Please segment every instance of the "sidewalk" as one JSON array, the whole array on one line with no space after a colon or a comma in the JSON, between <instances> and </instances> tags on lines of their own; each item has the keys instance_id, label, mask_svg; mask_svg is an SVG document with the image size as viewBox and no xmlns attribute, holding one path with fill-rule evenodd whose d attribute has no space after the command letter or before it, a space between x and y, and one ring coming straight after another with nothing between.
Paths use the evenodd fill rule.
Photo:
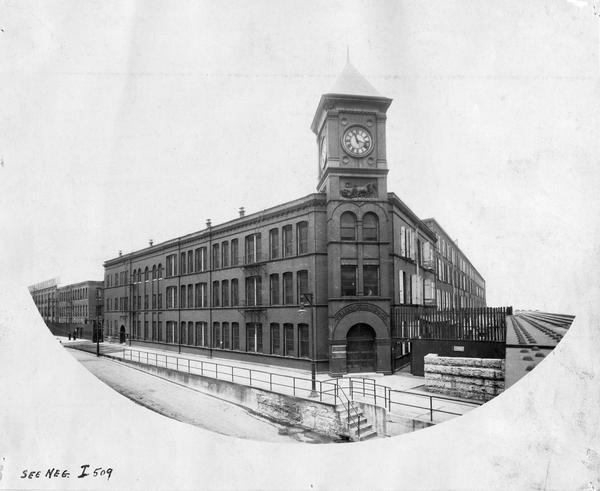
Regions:
<instances>
[{"instance_id":1,"label":"sidewalk","mask_svg":"<svg viewBox=\"0 0 600 491\"><path fill-rule=\"evenodd\" d=\"M385 375L374 373L353 373L341 378L333 379L326 373L316 374L318 397L323 402L335 404L340 402L334 395L336 385L343 388L346 395L357 401L383 406L386 391L392 402L387 407L390 415L417 419L422 421L439 423L465 413L476 407L472 401L450 398L423 390L425 379L408 373L398 372L391 375ZM140 347L105 342L100 344L101 353L119 359L125 354L126 359L154 366L164 367L239 384L247 385L297 397L310 398L311 390L311 376L310 371L284 367L207 356L146 347ZM89 340L63 341L64 346L96 353L96 345ZM410 391L408 393L393 391Z\"/></svg>"}]
</instances>

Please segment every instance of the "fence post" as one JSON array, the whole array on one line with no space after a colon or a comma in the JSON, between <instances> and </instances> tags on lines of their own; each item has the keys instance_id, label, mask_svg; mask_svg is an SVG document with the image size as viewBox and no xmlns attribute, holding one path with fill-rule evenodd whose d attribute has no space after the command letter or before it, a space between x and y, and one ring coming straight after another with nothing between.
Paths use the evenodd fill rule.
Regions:
<instances>
[{"instance_id":1,"label":"fence post","mask_svg":"<svg viewBox=\"0 0 600 491\"><path fill-rule=\"evenodd\" d=\"M215 378L218 379L218 364L215 364Z\"/></svg>"},{"instance_id":2,"label":"fence post","mask_svg":"<svg viewBox=\"0 0 600 491\"><path fill-rule=\"evenodd\" d=\"M190 359L186 360L188 361L188 373L191 373L190 366Z\"/></svg>"},{"instance_id":3,"label":"fence post","mask_svg":"<svg viewBox=\"0 0 600 491\"><path fill-rule=\"evenodd\" d=\"M141 363L140 358L140 353L138 350L138 363Z\"/></svg>"},{"instance_id":4,"label":"fence post","mask_svg":"<svg viewBox=\"0 0 600 491\"><path fill-rule=\"evenodd\" d=\"M433 422L433 413L432 400L432 396L429 396L430 400L430 421Z\"/></svg>"},{"instance_id":5,"label":"fence post","mask_svg":"<svg viewBox=\"0 0 600 491\"><path fill-rule=\"evenodd\" d=\"M203 361L199 362L201 363L201 376L203 376Z\"/></svg>"},{"instance_id":6,"label":"fence post","mask_svg":"<svg viewBox=\"0 0 600 491\"><path fill-rule=\"evenodd\" d=\"M250 368L249 373L249 384L251 388L252 386L252 371Z\"/></svg>"},{"instance_id":7,"label":"fence post","mask_svg":"<svg viewBox=\"0 0 600 491\"><path fill-rule=\"evenodd\" d=\"M350 384L350 388L349 386L350 392L350 398L353 399L353 382L351 377L349 380Z\"/></svg>"},{"instance_id":8,"label":"fence post","mask_svg":"<svg viewBox=\"0 0 600 491\"><path fill-rule=\"evenodd\" d=\"M296 378L294 376L293 378L293 395L295 396L296 387L295 386L295 382Z\"/></svg>"},{"instance_id":9,"label":"fence post","mask_svg":"<svg viewBox=\"0 0 600 491\"><path fill-rule=\"evenodd\" d=\"M319 381L319 399L321 403L322 401L322 397L323 393L322 388L322 383L323 382Z\"/></svg>"}]
</instances>

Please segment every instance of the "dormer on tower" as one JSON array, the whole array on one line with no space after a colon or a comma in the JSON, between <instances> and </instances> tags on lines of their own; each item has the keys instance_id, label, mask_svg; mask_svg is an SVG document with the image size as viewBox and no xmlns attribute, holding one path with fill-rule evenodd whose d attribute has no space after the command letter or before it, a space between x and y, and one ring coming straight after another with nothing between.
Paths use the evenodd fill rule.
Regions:
<instances>
[{"instance_id":1,"label":"dormer on tower","mask_svg":"<svg viewBox=\"0 0 600 491\"><path fill-rule=\"evenodd\" d=\"M388 172L386 153L386 143L385 132L386 112L393 100L382 96L378 92L351 64L349 59L330 92L322 95L311 126L312 131L317 135L319 176L318 191L327 193L329 199L387 199L386 177Z\"/></svg>"}]
</instances>

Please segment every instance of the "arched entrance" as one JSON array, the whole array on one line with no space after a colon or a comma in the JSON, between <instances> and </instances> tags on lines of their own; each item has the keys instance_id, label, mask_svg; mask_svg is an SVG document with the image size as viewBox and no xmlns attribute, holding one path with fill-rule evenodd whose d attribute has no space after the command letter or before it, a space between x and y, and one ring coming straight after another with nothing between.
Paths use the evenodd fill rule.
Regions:
<instances>
[{"instance_id":1,"label":"arched entrance","mask_svg":"<svg viewBox=\"0 0 600 491\"><path fill-rule=\"evenodd\" d=\"M372 327L367 324L362 323L353 325L349 330L346 337L347 342L346 355L347 372L371 372L376 370L376 365L375 332Z\"/></svg>"},{"instance_id":2,"label":"arched entrance","mask_svg":"<svg viewBox=\"0 0 600 491\"><path fill-rule=\"evenodd\" d=\"M122 325L120 328L119 338L119 342L121 343L125 343L126 341L126 334L125 327Z\"/></svg>"}]
</instances>

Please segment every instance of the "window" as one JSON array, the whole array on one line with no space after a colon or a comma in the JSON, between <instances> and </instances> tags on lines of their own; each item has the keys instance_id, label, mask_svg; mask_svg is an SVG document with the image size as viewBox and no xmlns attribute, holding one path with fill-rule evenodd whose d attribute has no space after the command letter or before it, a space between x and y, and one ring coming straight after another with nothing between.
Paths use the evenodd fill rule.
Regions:
<instances>
[{"instance_id":1,"label":"window","mask_svg":"<svg viewBox=\"0 0 600 491\"><path fill-rule=\"evenodd\" d=\"M247 323L246 326L247 343L246 344L248 352L262 352L262 324L258 323Z\"/></svg>"},{"instance_id":2,"label":"window","mask_svg":"<svg viewBox=\"0 0 600 491\"><path fill-rule=\"evenodd\" d=\"M356 296L356 271L357 267L354 265L341 265L341 296Z\"/></svg>"},{"instance_id":3,"label":"window","mask_svg":"<svg viewBox=\"0 0 600 491\"><path fill-rule=\"evenodd\" d=\"M156 341L157 339L156 325L156 321L152 321L151 339L152 341Z\"/></svg>"},{"instance_id":4,"label":"window","mask_svg":"<svg viewBox=\"0 0 600 491\"><path fill-rule=\"evenodd\" d=\"M378 241L378 220L377 216L373 213L366 213L363 218L363 240L368 241Z\"/></svg>"},{"instance_id":5,"label":"window","mask_svg":"<svg viewBox=\"0 0 600 491\"><path fill-rule=\"evenodd\" d=\"M149 269L150 268L146 267L144 273L144 280L145 282L149 281L150 277L149 276Z\"/></svg>"},{"instance_id":6,"label":"window","mask_svg":"<svg viewBox=\"0 0 600 491\"><path fill-rule=\"evenodd\" d=\"M157 279L157 272L156 265L153 265L152 270L152 279L153 281Z\"/></svg>"},{"instance_id":7,"label":"window","mask_svg":"<svg viewBox=\"0 0 600 491\"><path fill-rule=\"evenodd\" d=\"M214 244L212 247L212 268L215 269L219 268L219 244Z\"/></svg>"},{"instance_id":8,"label":"window","mask_svg":"<svg viewBox=\"0 0 600 491\"><path fill-rule=\"evenodd\" d=\"M283 240L283 257L288 257L293 255L293 246L292 229L292 225L287 225L282 228Z\"/></svg>"},{"instance_id":9,"label":"window","mask_svg":"<svg viewBox=\"0 0 600 491\"><path fill-rule=\"evenodd\" d=\"M271 259L277 259L279 256L279 229L271 229L269 232L269 251Z\"/></svg>"},{"instance_id":10,"label":"window","mask_svg":"<svg viewBox=\"0 0 600 491\"><path fill-rule=\"evenodd\" d=\"M187 269L186 267L187 263L186 258L186 253L184 252L183 251L180 255L180 274L183 275L187 273Z\"/></svg>"},{"instance_id":11,"label":"window","mask_svg":"<svg viewBox=\"0 0 600 491\"><path fill-rule=\"evenodd\" d=\"M207 326L207 322L196 322L195 327L195 346L208 346Z\"/></svg>"},{"instance_id":12,"label":"window","mask_svg":"<svg viewBox=\"0 0 600 491\"><path fill-rule=\"evenodd\" d=\"M175 343L177 342L176 335L176 322L174 321L167 321L166 324L166 342L169 343Z\"/></svg>"},{"instance_id":13,"label":"window","mask_svg":"<svg viewBox=\"0 0 600 491\"><path fill-rule=\"evenodd\" d=\"M279 274L271 274L270 277L270 305L277 305L280 303L279 294Z\"/></svg>"},{"instance_id":14,"label":"window","mask_svg":"<svg viewBox=\"0 0 600 491\"><path fill-rule=\"evenodd\" d=\"M180 324L180 333L181 344L186 344L187 342L187 323L184 321L183 320Z\"/></svg>"},{"instance_id":15,"label":"window","mask_svg":"<svg viewBox=\"0 0 600 491\"><path fill-rule=\"evenodd\" d=\"M308 222L304 221L297 224L296 232L297 254L303 254L308 252Z\"/></svg>"},{"instance_id":16,"label":"window","mask_svg":"<svg viewBox=\"0 0 600 491\"><path fill-rule=\"evenodd\" d=\"M294 356L294 329L293 324L286 323L283 327L284 327L284 356Z\"/></svg>"},{"instance_id":17,"label":"window","mask_svg":"<svg viewBox=\"0 0 600 491\"><path fill-rule=\"evenodd\" d=\"M193 322L189 321L187 325L187 340L185 344L192 345L194 345L194 338L193 340L194 332L194 326Z\"/></svg>"},{"instance_id":18,"label":"window","mask_svg":"<svg viewBox=\"0 0 600 491\"><path fill-rule=\"evenodd\" d=\"M193 285L189 284L187 288L187 304L188 308L193 308L194 306L194 296Z\"/></svg>"},{"instance_id":19,"label":"window","mask_svg":"<svg viewBox=\"0 0 600 491\"><path fill-rule=\"evenodd\" d=\"M169 277L174 276L177 274L176 265L176 255L168 255L166 259L166 277Z\"/></svg>"},{"instance_id":20,"label":"window","mask_svg":"<svg viewBox=\"0 0 600 491\"><path fill-rule=\"evenodd\" d=\"M222 306L225 307L229 306L229 281L227 280L223 280L221 286L221 294Z\"/></svg>"},{"instance_id":21,"label":"window","mask_svg":"<svg viewBox=\"0 0 600 491\"><path fill-rule=\"evenodd\" d=\"M298 302L296 303L301 303L301 295L309 292L308 283L308 271L303 270L297 272L297 290Z\"/></svg>"},{"instance_id":22,"label":"window","mask_svg":"<svg viewBox=\"0 0 600 491\"><path fill-rule=\"evenodd\" d=\"M159 280L163 278L163 271L162 264L159 264L158 267L158 278Z\"/></svg>"},{"instance_id":23,"label":"window","mask_svg":"<svg viewBox=\"0 0 600 491\"><path fill-rule=\"evenodd\" d=\"M405 281L405 272L401 270L399 270L398 279L398 304L402 304L406 303L404 293L405 295L405 287L404 289Z\"/></svg>"},{"instance_id":24,"label":"window","mask_svg":"<svg viewBox=\"0 0 600 491\"><path fill-rule=\"evenodd\" d=\"M261 234L253 234L245 237L245 264L251 264L255 262L260 261L260 242Z\"/></svg>"},{"instance_id":25,"label":"window","mask_svg":"<svg viewBox=\"0 0 600 491\"><path fill-rule=\"evenodd\" d=\"M207 307L207 283L197 283L195 286L195 306L198 308L202 308Z\"/></svg>"},{"instance_id":26,"label":"window","mask_svg":"<svg viewBox=\"0 0 600 491\"><path fill-rule=\"evenodd\" d=\"M221 264L223 268L225 268L229 266L229 243L227 242L223 242L221 246Z\"/></svg>"},{"instance_id":27,"label":"window","mask_svg":"<svg viewBox=\"0 0 600 491\"><path fill-rule=\"evenodd\" d=\"M363 294L369 296L375 296L379 295L379 266L375 265L364 265L363 268Z\"/></svg>"},{"instance_id":28,"label":"window","mask_svg":"<svg viewBox=\"0 0 600 491\"><path fill-rule=\"evenodd\" d=\"M254 276L252 277L246 277L246 305L251 306L262 305L261 286L261 276Z\"/></svg>"},{"instance_id":29,"label":"window","mask_svg":"<svg viewBox=\"0 0 600 491\"><path fill-rule=\"evenodd\" d=\"M299 357L310 358L309 347L309 332L307 324L298 324L298 343Z\"/></svg>"},{"instance_id":30,"label":"window","mask_svg":"<svg viewBox=\"0 0 600 491\"><path fill-rule=\"evenodd\" d=\"M233 322L231 326L232 332L232 349L236 350L240 350L239 341L239 325L237 322Z\"/></svg>"},{"instance_id":31,"label":"window","mask_svg":"<svg viewBox=\"0 0 600 491\"><path fill-rule=\"evenodd\" d=\"M270 328L270 348L271 346L270 354L281 355L280 336L280 325L277 323L271 323Z\"/></svg>"},{"instance_id":32,"label":"window","mask_svg":"<svg viewBox=\"0 0 600 491\"><path fill-rule=\"evenodd\" d=\"M218 307L220 302L219 301L219 283L218 281L214 281L212 285L212 306L214 307Z\"/></svg>"},{"instance_id":33,"label":"window","mask_svg":"<svg viewBox=\"0 0 600 491\"><path fill-rule=\"evenodd\" d=\"M194 265L193 250L192 252L191 250L187 252L187 269L188 273L192 273L194 270Z\"/></svg>"},{"instance_id":34,"label":"window","mask_svg":"<svg viewBox=\"0 0 600 491\"><path fill-rule=\"evenodd\" d=\"M144 296L144 309L146 309L146 311L149 307L149 295L147 294L145 295ZM122 308L121 310L123 310Z\"/></svg>"},{"instance_id":35,"label":"window","mask_svg":"<svg viewBox=\"0 0 600 491\"><path fill-rule=\"evenodd\" d=\"M162 329L162 321L158 321L157 336L157 341L161 342L163 338Z\"/></svg>"},{"instance_id":36,"label":"window","mask_svg":"<svg viewBox=\"0 0 600 491\"><path fill-rule=\"evenodd\" d=\"M349 240L353 241L356 240L356 217L353 213L349 212L344 212L341 217L340 224L340 240Z\"/></svg>"},{"instance_id":37,"label":"window","mask_svg":"<svg viewBox=\"0 0 600 491\"><path fill-rule=\"evenodd\" d=\"M163 302L162 301L162 293L158 293L158 309L162 309Z\"/></svg>"},{"instance_id":38,"label":"window","mask_svg":"<svg viewBox=\"0 0 600 491\"><path fill-rule=\"evenodd\" d=\"M180 307L182 308L186 308L186 302L187 298L186 291L186 287L185 285L181 285L180 290Z\"/></svg>"},{"instance_id":39,"label":"window","mask_svg":"<svg viewBox=\"0 0 600 491\"><path fill-rule=\"evenodd\" d=\"M238 239L233 239L231 242L231 265L236 267L239 263L239 248Z\"/></svg>"},{"instance_id":40,"label":"window","mask_svg":"<svg viewBox=\"0 0 600 491\"><path fill-rule=\"evenodd\" d=\"M206 247L203 247L195 249L195 269L197 272L201 272L206 271Z\"/></svg>"},{"instance_id":41,"label":"window","mask_svg":"<svg viewBox=\"0 0 600 491\"><path fill-rule=\"evenodd\" d=\"M232 279L231 282L231 307L239 305L239 292L238 279Z\"/></svg>"},{"instance_id":42,"label":"window","mask_svg":"<svg viewBox=\"0 0 600 491\"><path fill-rule=\"evenodd\" d=\"M166 292L167 300L166 298L167 306L166 304L167 309L177 308L177 287L173 286L169 287L167 287Z\"/></svg>"},{"instance_id":43,"label":"window","mask_svg":"<svg viewBox=\"0 0 600 491\"><path fill-rule=\"evenodd\" d=\"M221 330L219 322L214 322L213 325L213 347L218 348L222 348Z\"/></svg>"},{"instance_id":44,"label":"window","mask_svg":"<svg viewBox=\"0 0 600 491\"><path fill-rule=\"evenodd\" d=\"M287 272L283 274L283 300L284 304L291 304L294 302L293 291L293 276L291 272Z\"/></svg>"},{"instance_id":45,"label":"window","mask_svg":"<svg viewBox=\"0 0 600 491\"><path fill-rule=\"evenodd\" d=\"M227 322L223 322L222 325L222 348L225 349L230 349L229 328L229 323Z\"/></svg>"}]
</instances>

